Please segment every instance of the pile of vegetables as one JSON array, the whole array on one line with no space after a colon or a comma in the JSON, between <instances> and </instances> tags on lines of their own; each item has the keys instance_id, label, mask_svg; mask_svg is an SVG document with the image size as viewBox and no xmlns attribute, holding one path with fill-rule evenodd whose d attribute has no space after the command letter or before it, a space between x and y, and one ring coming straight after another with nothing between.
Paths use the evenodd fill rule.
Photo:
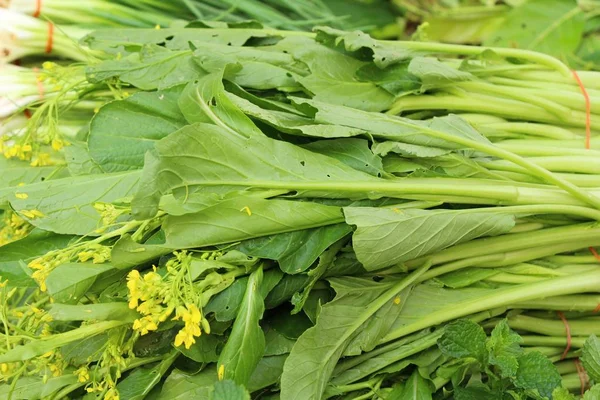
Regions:
<instances>
[{"instance_id":1,"label":"pile of vegetables","mask_svg":"<svg viewBox=\"0 0 600 400\"><path fill-rule=\"evenodd\" d=\"M283 399L596 399L600 397L600 255L600 169L596 122L600 116L600 72L573 70L551 55L522 49L411 41L378 40L359 30L341 30L336 14L304 14L299 1L293 19L328 23L307 31L246 20L253 8L221 20L184 22L215 2L100 1L97 9L114 11L87 15L89 27L61 11L67 2L45 0L50 21L3 9L11 40L3 57L0 74L3 89L0 112L0 399Z\"/></svg>"}]
</instances>

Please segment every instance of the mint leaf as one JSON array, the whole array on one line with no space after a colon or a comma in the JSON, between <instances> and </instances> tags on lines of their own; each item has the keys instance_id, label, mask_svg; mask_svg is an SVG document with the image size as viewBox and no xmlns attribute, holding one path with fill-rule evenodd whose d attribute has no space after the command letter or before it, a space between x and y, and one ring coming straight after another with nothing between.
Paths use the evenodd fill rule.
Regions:
<instances>
[{"instance_id":1,"label":"mint leaf","mask_svg":"<svg viewBox=\"0 0 600 400\"><path fill-rule=\"evenodd\" d=\"M600 383L600 340L595 335L591 335L586 341L582 350L582 354L581 359L583 365L590 378L594 381Z\"/></svg>"},{"instance_id":2,"label":"mint leaf","mask_svg":"<svg viewBox=\"0 0 600 400\"><path fill-rule=\"evenodd\" d=\"M464 358L469 357L477 359L480 363L485 364L485 360L487 355L486 346L486 335L483 329L477 324L468 320L458 320L448 325L443 335L438 341L438 345L442 352L447 355L456 358Z\"/></svg>"},{"instance_id":3,"label":"mint leaf","mask_svg":"<svg viewBox=\"0 0 600 400\"><path fill-rule=\"evenodd\" d=\"M572 394L570 393L568 389L561 387L555 389L552 394L552 399L555 400L576 400L576 397Z\"/></svg>"},{"instance_id":4,"label":"mint leaf","mask_svg":"<svg viewBox=\"0 0 600 400\"><path fill-rule=\"evenodd\" d=\"M553 391L561 385L561 376L552 362L540 352L530 352L523 355L518 358L518 368L516 376L513 382L517 388L528 390L536 390L540 395L551 399Z\"/></svg>"},{"instance_id":5,"label":"mint leaf","mask_svg":"<svg viewBox=\"0 0 600 400\"><path fill-rule=\"evenodd\" d=\"M596 400L600 399L600 384L596 384L585 393L583 397L583 400ZM557 400L561 400L563 399L559 399Z\"/></svg>"},{"instance_id":6,"label":"mint leaf","mask_svg":"<svg viewBox=\"0 0 600 400\"><path fill-rule=\"evenodd\" d=\"M493 392L486 386L483 385L479 386L475 386L464 388L460 387L456 387L454 393L454 400L479 400L483 399L490 400L501 400L503 397L502 393L497 391Z\"/></svg>"},{"instance_id":7,"label":"mint leaf","mask_svg":"<svg viewBox=\"0 0 600 400\"><path fill-rule=\"evenodd\" d=\"M490 337L486 345L489 355L489 363L498 367L502 377L511 378L516 376L518 365L517 357L522 354L522 350L519 345L522 341L520 336L510 329L506 319L504 319L496 325L492 332Z\"/></svg>"}]
</instances>

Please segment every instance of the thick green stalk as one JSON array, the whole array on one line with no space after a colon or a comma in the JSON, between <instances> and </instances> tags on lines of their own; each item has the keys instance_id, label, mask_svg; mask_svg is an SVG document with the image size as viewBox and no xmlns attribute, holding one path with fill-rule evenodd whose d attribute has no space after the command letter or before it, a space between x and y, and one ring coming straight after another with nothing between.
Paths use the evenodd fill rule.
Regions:
<instances>
[{"instance_id":1,"label":"thick green stalk","mask_svg":"<svg viewBox=\"0 0 600 400\"><path fill-rule=\"evenodd\" d=\"M389 332L379 343L384 344L420 330L440 324L475 313L520 302L548 297L596 291L600 290L600 270L580 275L556 278L540 282L499 289L492 294L453 304L429 314L411 324L397 328Z\"/></svg>"},{"instance_id":2,"label":"thick green stalk","mask_svg":"<svg viewBox=\"0 0 600 400\"><path fill-rule=\"evenodd\" d=\"M512 308L520 309L554 310L559 311L574 311L589 312L594 310L600 303L600 295L592 295L574 294L576 295L560 296L545 298L543 302L537 301L528 301L511 304Z\"/></svg>"},{"instance_id":3,"label":"thick green stalk","mask_svg":"<svg viewBox=\"0 0 600 400\"><path fill-rule=\"evenodd\" d=\"M520 250L528 251L539 248L555 248L566 243L571 246L575 245L582 249L600 241L600 228L593 224L586 223L573 225L549 228L533 232L518 233L494 237L477 239L466 243L460 244L438 252L432 255L418 258L407 262L406 265L413 268L423 263L425 259L429 259L435 265L468 258L515 251Z\"/></svg>"},{"instance_id":4,"label":"thick green stalk","mask_svg":"<svg viewBox=\"0 0 600 400\"><path fill-rule=\"evenodd\" d=\"M511 316L508 320L510 328L532 332L550 336L566 336L565 325L561 320L550 320L519 314L520 315ZM600 335L600 319L596 318L588 318L584 319L569 319L568 322L572 336L579 336Z\"/></svg>"}]
</instances>

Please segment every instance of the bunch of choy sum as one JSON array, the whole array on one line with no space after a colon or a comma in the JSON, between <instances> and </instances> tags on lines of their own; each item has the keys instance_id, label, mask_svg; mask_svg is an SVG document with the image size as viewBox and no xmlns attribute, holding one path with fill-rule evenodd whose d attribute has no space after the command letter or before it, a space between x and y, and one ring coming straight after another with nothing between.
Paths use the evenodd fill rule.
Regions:
<instances>
[{"instance_id":1,"label":"bunch of choy sum","mask_svg":"<svg viewBox=\"0 0 600 400\"><path fill-rule=\"evenodd\" d=\"M86 61L72 65L48 62L38 71L18 69L25 82L14 90L17 98L35 97L10 108L3 120L0 186L1 224L0 395L13 399L349 399L507 399L594 399L600 389L599 302L600 191L595 125L600 88L597 72L573 72L555 58L526 50L440 44L432 42L377 41L364 33L320 27L313 33L265 28L256 23L195 22L184 28L98 30L83 37L78 45L87 47Z\"/></svg>"}]
</instances>

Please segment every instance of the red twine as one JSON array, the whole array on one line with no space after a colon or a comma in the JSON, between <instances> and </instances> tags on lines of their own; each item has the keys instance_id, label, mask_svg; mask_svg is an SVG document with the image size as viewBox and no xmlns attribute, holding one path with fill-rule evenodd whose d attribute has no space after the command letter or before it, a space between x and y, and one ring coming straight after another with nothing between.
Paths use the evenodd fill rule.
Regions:
<instances>
[{"instance_id":1,"label":"red twine","mask_svg":"<svg viewBox=\"0 0 600 400\"><path fill-rule=\"evenodd\" d=\"M558 311L557 314L564 324L567 337L567 342L566 347L564 351L561 356L560 360L564 360L566 356L571 348L572 342L571 332L570 327L566 318L564 314L560 311Z\"/></svg>"},{"instance_id":2,"label":"red twine","mask_svg":"<svg viewBox=\"0 0 600 400\"><path fill-rule=\"evenodd\" d=\"M573 70L572 73L580 88L585 100L586 116L586 131L585 148L590 150L591 146L591 103L590 98L584 85L582 81L579 76L575 70Z\"/></svg>"},{"instance_id":3,"label":"red twine","mask_svg":"<svg viewBox=\"0 0 600 400\"><path fill-rule=\"evenodd\" d=\"M38 18L40 15L41 14L42 0L36 0L36 6L35 10L33 14L33 17Z\"/></svg>"},{"instance_id":4,"label":"red twine","mask_svg":"<svg viewBox=\"0 0 600 400\"><path fill-rule=\"evenodd\" d=\"M46 53L49 54L52 52L53 45L53 41L54 25L50 22L48 22L48 35L47 42L45 50Z\"/></svg>"}]
</instances>

